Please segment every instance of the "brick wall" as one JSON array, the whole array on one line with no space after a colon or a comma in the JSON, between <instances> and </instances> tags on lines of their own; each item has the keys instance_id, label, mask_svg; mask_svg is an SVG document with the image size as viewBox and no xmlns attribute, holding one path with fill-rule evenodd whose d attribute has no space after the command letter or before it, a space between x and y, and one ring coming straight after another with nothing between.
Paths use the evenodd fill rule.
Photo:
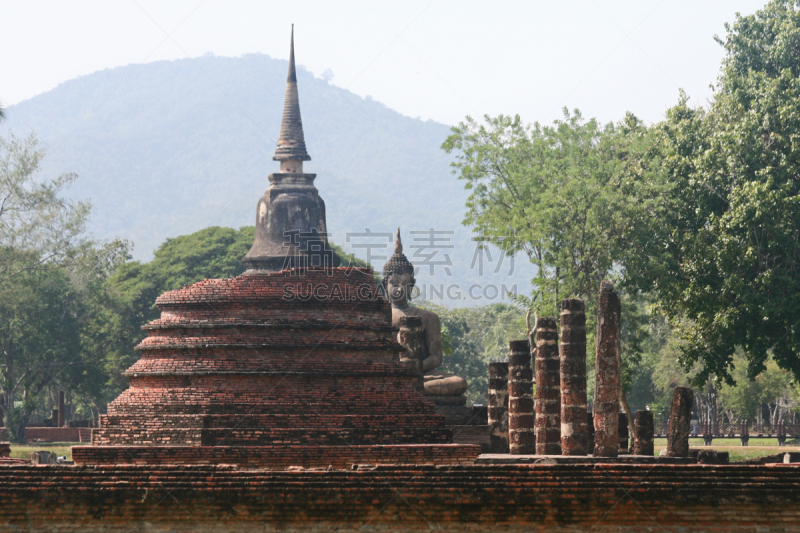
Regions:
<instances>
[{"instance_id":1,"label":"brick wall","mask_svg":"<svg viewBox=\"0 0 800 533\"><path fill-rule=\"evenodd\" d=\"M198 531L244 532L255 531L429 531L476 531L643 532L647 531L784 532L800 530L800 466L780 465L747 466L577 464L569 465L537 465L418 467L384 466L358 470L249 471L225 467L126 467L0 466L0 531Z\"/></svg>"},{"instance_id":2,"label":"brick wall","mask_svg":"<svg viewBox=\"0 0 800 533\"><path fill-rule=\"evenodd\" d=\"M59 428L35 427L27 427L25 431L28 442L91 442L91 428L79 428L63 427ZM8 436L6 428L0 427L0 440L7 440Z\"/></svg>"},{"instance_id":3,"label":"brick wall","mask_svg":"<svg viewBox=\"0 0 800 533\"><path fill-rule=\"evenodd\" d=\"M79 464L145 463L160 464L175 462L182 464L226 462L262 467L347 465L354 462L419 464L441 459L441 464L472 462L480 452L476 446L451 446L452 432L428 400L415 387L417 372L398 357L403 348L394 340L389 303L379 295L370 269L299 269L220 280L207 280L161 295L156 302L162 316L144 327L149 335L136 347L142 357L125 372L131 386L113 401L92 434L92 445L72 456Z\"/></svg>"}]
</instances>

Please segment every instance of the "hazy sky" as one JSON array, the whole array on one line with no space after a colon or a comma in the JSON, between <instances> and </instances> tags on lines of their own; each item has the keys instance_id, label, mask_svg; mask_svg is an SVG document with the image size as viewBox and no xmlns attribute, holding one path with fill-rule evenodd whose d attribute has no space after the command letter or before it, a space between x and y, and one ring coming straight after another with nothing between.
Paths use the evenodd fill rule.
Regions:
<instances>
[{"instance_id":1,"label":"hazy sky","mask_svg":"<svg viewBox=\"0 0 800 533\"><path fill-rule=\"evenodd\" d=\"M518 113L527 121L553 121L564 105L605 121L620 119L628 109L647 121L657 121L677 99L679 88L685 89L696 103L705 103L711 92L708 85L715 81L723 51L712 35L724 35L724 22L734 22L735 13L751 14L766 2L745 0L523 1L405 0L401 2L287 1L274 2L109 0L97 1L0 1L0 103L8 105L27 99L75 77L115 66L212 54L230 56L256 52L287 59L290 24L295 23L297 61L319 77L330 68L333 84L373 98L406 115L455 124L466 115Z\"/></svg>"}]
</instances>

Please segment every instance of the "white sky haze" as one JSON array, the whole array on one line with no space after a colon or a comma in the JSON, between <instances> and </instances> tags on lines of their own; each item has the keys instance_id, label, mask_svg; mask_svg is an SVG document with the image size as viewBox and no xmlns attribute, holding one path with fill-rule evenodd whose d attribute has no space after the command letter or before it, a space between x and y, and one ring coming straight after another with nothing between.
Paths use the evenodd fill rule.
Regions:
<instances>
[{"instance_id":1,"label":"white sky haze","mask_svg":"<svg viewBox=\"0 0 800 533\"><path fill-rule=\"evenodd\" d=\"M121 65L200 56L209 52L223 57L262 52L276 58L288 58L289 25L295 24L297 62L319 77L329 68L335 85L371 97L408 116L454 124L468 115L520 114L526 122L549 122L559 117L561 107L580 108L585 116L607 121L620 119L628 109L649 122L661 120L666 109L677 101L679 88L686 89L695 104L704 104L712 94L709 85L715 81L723 51L712 35L724 35L724 22L733 22L737 11L749 15L764 5L764 0L509 1L407 0L400 2L336 1L294 1L290 2L105 0L101 1L0 1L0 103L7 106L25 100L78 76Z\"/></svg>"}]
</instances>

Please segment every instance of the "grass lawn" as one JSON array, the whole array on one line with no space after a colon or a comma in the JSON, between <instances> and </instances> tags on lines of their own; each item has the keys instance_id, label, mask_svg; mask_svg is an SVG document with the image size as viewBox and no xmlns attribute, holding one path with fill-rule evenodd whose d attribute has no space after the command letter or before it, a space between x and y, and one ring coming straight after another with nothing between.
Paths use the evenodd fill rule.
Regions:
<instances>
[{"instance_id":1,"label":"grass lawn","mask_svg":"<svg viewBox=\"0 0 800 533\"><path fill-rule=\"evenodd\" d=\"M691 448L705 449L723 451L729 451L730 461L739 461L778 454L788 452L800 452L800 439L788 439L785 446L779 447L776 438L750 438L748 446L742 447L739 439L714 439L711 446L705 446L702 438L690 438L689 443ZM657 457L661 450L665 448L668 440L664 438L658 438L654 440L654 452Z\"/></svg>"},{"instance_id":2,"label":"grass lawn","mask_svg":"<svg viewBox=\"0 0 800 533\"><path fill-rule=\"evenodd\" d=\"M29 459L32 452L39 451L48 451L54 453L58 456L67 456L67 460L72 460L71 451L72 446L88 445L89 443L52 442L54 443L37 443L20 445L20 444L10 444L11 454L11 458Z\"/></svg>"}]
</instances>

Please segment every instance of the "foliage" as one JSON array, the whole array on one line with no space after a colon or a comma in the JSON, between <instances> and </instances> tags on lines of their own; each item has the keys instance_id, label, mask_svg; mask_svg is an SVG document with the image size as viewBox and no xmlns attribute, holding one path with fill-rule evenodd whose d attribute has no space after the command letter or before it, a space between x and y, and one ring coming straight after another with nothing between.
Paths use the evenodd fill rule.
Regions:
<instances>
[{"instance_id":1,"label":"foliage","mask_svg":"<svg viewBox=\"0 0 800 533\"><path fill-rule=\"evenodd\" d=\"M437 313L441 320L445 353L442 370L456 374L466 379L468 383L467 397L468 403L486 404L486 398L488 387L488 362L496 360L508 360L509 340L525 338L524 314L515 308L504 304L496 304L480 307L450 309L442 306L424 303L418 304Z\"/></svg>"},{"instance_id":2,"label":"foliage","mask_svg":"<svg viewBox=\"0 0 800 533\"><path fill-rule=\"evenodd\" d=\"M23 140L10 135L0 139L0 354L0 401L11 436L16 441L24 441L24 428L47 394L60 387L92 403L100 394L105 381L102 369L102 351L86 342L91 335L89 326L105 279L128 254L125 242L96 243L82 234L90 208L87 202L72 202L63 197L64 190L77 176L66 174L54 179L42 178L38 172L44 153L33 136Z\"/></svg>"},{"instance_id":3,"label":"foliage","mask_svg":"<svg viewBox=\"0 0 800 533\"><path fill-rule=\"evenodd\" d=\"M732 383L735 353L740 346L750 379L764 371L770 353L778 365L800 377L800 277L798 271L800 256L800 168L800 15L794 1L774 0L754 15L738 18L721 42L726 51L714 101L708 110L689 108L685 95L655 130L663 155L663 165L673 186L663 221L664 241L654 240L648 257L658 257L663 268L649 273L649 282L684 342L679 360L685 369L697 367L695 383L703 383L714 375Z\"/></svg>"},{"instance_id":4,"label":"foliage","mask_svg":"<svg viewBox=\"0 0 800 533\"><path fill-rule=\"evenodd\" d=\"M555 121L552 126L524 125L518 116L485 117L485 125L469 117L453 129L442 148L449 153L456 152L453 171L471 192L464 224L473 227L481 242L493 242L509 255L522 250L537 268L534 293L529 304L541 315L558 315L558 305L563 297L578 297L587 300L591 308L602 280L635 251L633 247L650 225L641 222L651 220L658 210L662 184L649 171L640 155L646 153L649 140L647 128L631 114L618 124L601 125L594 119L586 121L577 110L570 114L565 108L564 119Z\"/></svg>"},{"instance_id":5,"label":"foliage","mask_svg":"<svg viewBox=\"0 0 800 533\"><path fill-rule=\"evenodd\" d=\"M84 229L90 209L88 202L72 202L63 197L64 190L78 177L73 174L63 174L55 179L42 178L36 174L45 155L34 135L21 140L9 133L8 137L0 137L0 249L5 250L0 257L0 284L23 272L46 267L69 259L72 248L77 244Z\"/></svg>"},{"instance_id":6,"label":"foliage","mask_svg":"<svg viewBox=\"0 0 800 533\"><path fill-rule=\"evenodd\" d=\"M83 313L82 302L63 269L34 269L20 272L0 286L0 350L3 356L0 368L0 385L4 406L13 407L5 418L14 441L24 441L24 427L36 407L38 396L53 382L71 383L87 389L98 385L94 379L100 372L97 367L99 362L82 350L79 317Z\"/></svg>"}]
</instances>

